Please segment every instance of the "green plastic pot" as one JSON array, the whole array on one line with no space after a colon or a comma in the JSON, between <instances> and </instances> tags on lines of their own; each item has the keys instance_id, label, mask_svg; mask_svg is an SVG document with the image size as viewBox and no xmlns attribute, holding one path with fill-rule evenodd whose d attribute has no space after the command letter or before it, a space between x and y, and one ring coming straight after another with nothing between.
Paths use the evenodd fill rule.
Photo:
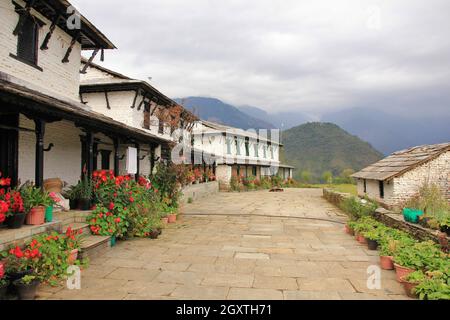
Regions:
<instances>
[{"instance_id":1,"label":"green plastic pot","mask_svg":"<svg viewBox=\"0 0 450 320\"><path fill-rule=\"evenodd\" d=\"M116 244L116 236L111 236L110 243L111 247L114 247Z\"/></svg>"},{"instance_id":2,"label":"green plastic pot","mask_svg":"<svg viewBox=\"0 0 450 320\"><path fill-rule=\"evenodd\" d=\"M53 206L50 206L46 208L45 215L45 221L48 222L52 222L53 220Z\"/></svg>"}]
</instances>

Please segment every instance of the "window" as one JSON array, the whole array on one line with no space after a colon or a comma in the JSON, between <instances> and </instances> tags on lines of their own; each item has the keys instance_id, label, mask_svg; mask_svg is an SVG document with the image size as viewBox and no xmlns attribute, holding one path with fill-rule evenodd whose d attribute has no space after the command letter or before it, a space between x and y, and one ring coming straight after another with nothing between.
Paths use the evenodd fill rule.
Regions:
<instances>
[{"instance_id":1,"label":"window","mask_svg":"<svg viewBox=\"0 0 450 320\"><path fill-rule=\"evenodd\" d=\"M143 128L148 129L150 129L150 105L147 104L144 109L144 117Z\"/></svg>"},{"instance_id":2,"label":"window","mask_svg":"<svg viewBox=\"0 0 450 320\"><path fill-rule=\"evenodd\" d=\"M246 138L245 145L245 150L246 156L250 156L249 146L249 142L248 138Z\"/></svg>"},{"instance_id":3,"label":"window","mask_svg":"<svg viewBox=\"0 0 450 320\"><path fill-rule=\"evenodd\" d=\"M39 28L38 24L31 17L27 16L28 17L23 17L24 22L20 31L18 35L17 54L17 58L24 61L37 66L38 41L39 42L38 36Z\"/></svg>"},{"instance_id":4,"label":"window","mask_svg":"<svg viewBox=\"0 0 450 320\"><path fill-rule=\"evenodd\" d=\"M252 166L252 175L255 177L257 177L257 167L256 166Z\"/></svg>"},{"instance_id":5,"label":"window","mask_svg":"<svg viewBox=\"0 0 450 320\"><path fill-rule=\"evenodd\" d=\"M363 180L364 193L367 193L367 181L368 180L364 179Z\"/></svg>"},{"instance_id":6,"label":"window","mask_svg":"<svg viewBox=\"0 0 450 320\"><path fill-rule=\"evenodd\" d=\"M111 151L107 150L101 150L101 162L102 170L109 170L110 168L110 159Z\"/></svg>"},{"instance_id":7,"label":"window","mask_svg":"<svg viewBox=\"0 0 450 320\"><path fill-rule=\"evenodd\" d=\"M164 122L161 120L159 120L158 129L158 133L160 134L164 134Z\"/></svg>"},{"instance_id":8,"label":"window","mask_svg":"<svg viewBox=\"0 0 450 320\"><path fill-rule=\"evenodd\" d=\"M259 146L256 142L254 145L254 151L255 157L259 157L259 153L258 148L259 150Z\"/></svg>"},{"instance_id":9,"label":"window","mask_svg":"<svg viewBox=\"0 0 450 320\"><path fill-rule=\"evenodd\" d=\"M231 143L230 139L226 139L227 150L227 154L231 154Z\"/></svg>"},{"instance_id":10,"label":"window","mask_svg":"<svg viewBox=\"0 0 450 320\"><path fill-rule=\"evenodd\" d=\"M237 137L235 137L235 144L236 150L236 154L238 155L242 154L240 152L240 146L239 141Z\"/></svg>"},{"instance_id":11,"label":"window","mask_svg":"<svg viewBox=\"0 0 450 320\"><path fill-rule=\"evenodd\" d=\"M383 181L379 181L379 188L380 198L383 199L385 195L384 192L384 183Z\"/></svg>"}]
</instances>

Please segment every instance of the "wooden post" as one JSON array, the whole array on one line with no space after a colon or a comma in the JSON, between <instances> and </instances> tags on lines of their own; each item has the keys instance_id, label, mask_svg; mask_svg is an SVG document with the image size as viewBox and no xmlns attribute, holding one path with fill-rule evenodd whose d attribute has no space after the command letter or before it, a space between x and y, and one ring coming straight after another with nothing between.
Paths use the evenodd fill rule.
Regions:
<instances>
[{"instance_id":1,"label":"wooden post","mask_svg":"<svg viewBox=\"0 0 450 320\"><path fill-rule=\"evenodd\" d=\"M36 137L35 154L35 183L36 187L43 188L44 165L44 145L45 125L45 121L41 119L35 119L35 133Z\"/></svg>"},{"instance_id":2,"label":"wooden post","mask_svg":"<svg viewBox=\"0 0 450 320\"><path fill-rule=\"evenodd\" d=\"M94 136L92 132L88 131L86 135L86 141L87 161L87 170L88 178L91 178L94 168L94 163L93 165L94 157Z\"/></svg>"},{"instance_id":3,"label":"wooden post","mask_svg":"<svg viewBox=\"0 0 450 320\"><path fill-rule=\"evenodd\" d=\"M114 138L113 140L114 146L114 172L115 176L118 176L120 174L119 169L119 157L120 159L119 150L119 140L118 138Z\"/></svg>"},{"instance_id":4,"label":"wooden post","mask_svg":"<svg viewBox=\"0 0 450 320\"><path fill-rule=\"evenodd\" d=\"M135 176L135 180L138 181L140 174L140 147L139 143L135 143L135 147L137 150L136 155L137 153L137 170Z\"/></svg>"}]
</instances>

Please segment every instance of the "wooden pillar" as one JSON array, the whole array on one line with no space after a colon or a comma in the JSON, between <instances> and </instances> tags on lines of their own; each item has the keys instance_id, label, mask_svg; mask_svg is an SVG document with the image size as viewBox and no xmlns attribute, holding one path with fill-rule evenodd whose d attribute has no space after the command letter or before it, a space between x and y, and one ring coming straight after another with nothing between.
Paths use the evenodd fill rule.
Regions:
<instances>
[{"instance_id":1,"label":"wooden pillar","mask_svg":"<svg viewBox=\"0 0 450 320\"><path fill-rule=\"evenodd\" d=\"M154 174L153 173L153 171L155 164L155 152L156 146L152 145L150 145L150 175Z\"/></svg>"},{"instance_id":2,"label":"wooden pillar","mask_svg":"<svg viewBox=\"0 0 450 320\"><path fill-rule=\"evenodd\" d=\"M138 181L140 174L140 147L139 143L135 143L135 147L137 150L136 155L137 153L137 170L135 176L135 180Z\"/></svg>"},{"instance_id":3,"label":"wooden pillar","mask_svg":"<svg viewBox=\"0 0 450 320\"><path fill-rule=\"evenodd\" d=\"M35 154L35 183L36 187L43 188L44 166L44 145L45 125L45 121L41 119L35 119L35 133L36 137Z\"/></svg>"},{"instance_id":4,"label":"wooden pillar","mask_svg":"<svg viewBox=\"0 0 450 320\"><path fill-rule=\"evenodd\" d=\"M91 178L94 170L94 136L92 132L88 131L86 135L86 141L87 161L87 172L88 178Z\"/></svg>"},{"instance_id":5,"label":"wooden pillar","mask_svg":"<svg viewBox=\"0 0 450 320\"><path fill-rule=\"evenodd\" d=\"M119 163L120 159L119 150L119 140L118 138L114 138L113 140L114 146L114 172L115 176L121 175L120 174Z\"/></svg>"}]
</instances>

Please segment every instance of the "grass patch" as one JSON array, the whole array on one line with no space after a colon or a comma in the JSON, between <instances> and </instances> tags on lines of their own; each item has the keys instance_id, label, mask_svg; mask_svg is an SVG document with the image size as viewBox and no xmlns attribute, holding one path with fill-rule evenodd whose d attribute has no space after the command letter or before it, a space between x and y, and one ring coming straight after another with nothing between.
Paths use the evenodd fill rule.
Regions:
<instances>
[{"instance_id":1,"label":"grass patch","mask_svg":"<svg viewBox=\"0 0 450 320\"><path fill-rule=\"evenodd\" d=\"M334 190L338 192L344 193L348 193L356 196L357 194L357 186L353 184L313 184L315 185L311 185L311 187L318 188L329 188Z\"/></svg>"}]
</instances>

